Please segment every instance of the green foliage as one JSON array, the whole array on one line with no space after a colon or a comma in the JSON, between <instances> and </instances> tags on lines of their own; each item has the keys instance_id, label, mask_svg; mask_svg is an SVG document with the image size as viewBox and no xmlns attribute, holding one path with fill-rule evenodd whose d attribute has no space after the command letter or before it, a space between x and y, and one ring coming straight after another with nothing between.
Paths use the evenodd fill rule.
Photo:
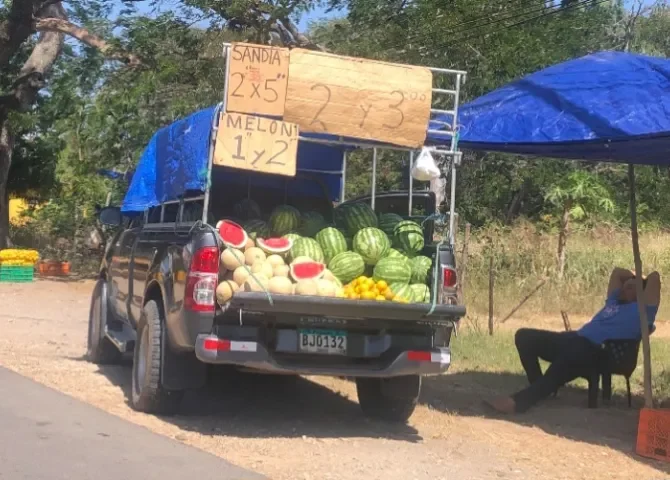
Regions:
<instances>
[{"instance_id":1,"label":"green foliage","mask_svg":"<svg viewBox=\"0 0 670 480\"><path fill-rule=\"evenodd\" d=\"M575 170L562 177L550 187L545 196L546 200L560 211L566 210L573 220L583 220L587 215L587 211L593 210L605 213L613 213L615 206L610 191L597 176L586 170Z\"/></svg>"}]
</instances>

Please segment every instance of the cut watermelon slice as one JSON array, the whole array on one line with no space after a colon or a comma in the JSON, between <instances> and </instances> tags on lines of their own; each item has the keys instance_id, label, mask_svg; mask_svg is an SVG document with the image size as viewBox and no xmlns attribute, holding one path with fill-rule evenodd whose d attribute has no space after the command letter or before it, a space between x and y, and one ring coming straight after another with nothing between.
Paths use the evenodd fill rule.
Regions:
<instances>
[{"instance_id":1,"label":"cut watermelon slice","mask_svg":"<svg viewBox=\"0 0 670 480\"><path fill-rule=\"evenodd\" d=\"M287 238L283 237L277 237L275 238L269 238L265 239L259 238L256 240L258 247L267 253L272 254L282 254L287 252L291 249L293 245L293 241Z\"/></svg>"},{"instance_id":2,"label":"cut watermelon slice","mask_svg":"<svg viewBox=\"0 0 670 480\"><path fill-rule=\"evenodd\" d=\"M248 240L248 236L245 230L238 224L229 220L222 220L217 223L216 227L221 237L224 244L229 247L240 249L244 248Z\"/></svg>"},{"instance_id":3,"label":"cut watermelon slice","mask_svg":"<svg viewBox=\"0 0 670 480\"><path fill-rule=\"evenodd\" d=\"M292 278L297 281L321 278L325 273L326 267L323 263L311 261L307 261L293 262L290 266L290 273Z\"/></svg>"}]
</instances>

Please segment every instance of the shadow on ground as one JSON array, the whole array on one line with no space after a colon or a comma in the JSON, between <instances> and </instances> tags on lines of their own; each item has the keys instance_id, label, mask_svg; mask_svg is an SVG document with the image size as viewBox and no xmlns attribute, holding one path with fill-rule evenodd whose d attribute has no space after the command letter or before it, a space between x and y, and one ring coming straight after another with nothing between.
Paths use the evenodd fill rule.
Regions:
<instances>
[{"instance_id":1,"label":"shadow on ground","mask_svg":"<svg viewBox=\"0 0 670 480\"><path fill-rule=\"evenodd\" d=\"M200 390L187 392L179 415L161 418L187 431L192 431L205 435L227 435L250 438L276 437L281 438L305 437L324 438L378 437L413 442L422 441L417 431L410 426L390 424L368 420L363 416L358 404L318 384L301 377L260 375L247 374L220 367L215 367L210 370L208 386ZM100 366L98 370L114 384L122 389L128 402L130 398L131 381L130 360L124 366Z\"/></svg>"},{"instance_id":2,"label":"shadow on ground","mask_svg":"<svg viewBox=\"0 0 670 480\"><path fill-rule=\"evenodd\" d=\"M626 454L636 461L644 463L665 473L670 473L670 465L658 461L648 460L633 453L636 440L639 410L643 405L643 399L637 396L633 398L633 407L628 409L626 397L615 393L610 405L603 405L600 399L598 409L587 409L587 391L583 388L569 386L562 388L556 398L551 397L525 414L503 416L495 413L483 404L483 399L503 394L508 394L525 387L527 383L525 376L518 374L475 371L463 371L437 377L429 377L424 379L421 402L437 410L459 415L494 418L526 426L539 428L547 433L569 439L608 447Z\"/></svg>"}]
</instances>

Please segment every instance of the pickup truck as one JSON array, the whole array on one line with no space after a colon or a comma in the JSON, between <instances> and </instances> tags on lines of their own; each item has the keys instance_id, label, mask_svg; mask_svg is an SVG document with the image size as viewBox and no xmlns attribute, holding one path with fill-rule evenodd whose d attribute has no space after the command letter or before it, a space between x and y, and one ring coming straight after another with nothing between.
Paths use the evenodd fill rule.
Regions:
<instances>
[{"instance_id":1,"label":"pickup truck","mask_svg":"<svg viewBox=\"0 0 670 480\"><path fill-rule=\"evenodd\" d=\"M229 205L246 193L246 186L218 188L213 180L206 223L201 219L205 200L200 192L190 192L179 200L162 203L132 216L124 216L118 207L105 207L98 213L101 224L117 228L102 261L92 297L88 335L88 358L95 363L118 363L124 353L133 354L131 406L140 411L165 414L176 413L184 391L205 385L208 365L231 365L250 373L339 376L355 379L360 406L365 415L392 421L407 421L417 404L423 376L444 373L451 363L450 338L466 309L457 303L455 257L449 241L439 245L433 241L433 219L425 222L426 247L423 253L437 262L438 282L437 303L429 314L430 304L405 304L320 297L274 295L272 304L264 293L237 292L223 309L215 300L215 290L219 281L219 258L222 246L213 227L215 220L229 214ZM346 355L326 355L301 351L297 336L300 329L339 331L348 337ZM327 199L264 189L260 202L269 207L282 203L322 210L325 216L332 214L333 203ZM376 212L408 212L409 193L405 192L377 193L375 203ZM414 212L435 212L435 196L426 190L411 193ZM370 202L370 196L350 202Z\"/></svg>"}]
</instances>

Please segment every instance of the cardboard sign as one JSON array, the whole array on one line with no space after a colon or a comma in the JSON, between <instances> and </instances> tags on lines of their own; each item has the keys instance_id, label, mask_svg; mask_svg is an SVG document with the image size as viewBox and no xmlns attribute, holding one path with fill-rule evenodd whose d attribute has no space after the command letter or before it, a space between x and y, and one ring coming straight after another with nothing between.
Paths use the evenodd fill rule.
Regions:
<instances>
[{"instance_id":1,"label":"cardboard sign","mask_svg":"<svg viewBox=\"0 0 670 480\"><path fill-rule=\"evenodd\" d=\"M218 165L266 173L290 176L295 176L299 130L297 125L278 120L236 113L221 113L215 146L213 164Z\"/></svg>"},{"instance_id":2,"label":"cardboard sign","mask_svg":"<svg viewBox=\"0 0 670 480\"><path fill-rule=\"evenodd\" d=\"M282 116L284 112L289 65L289 49L242 43L232 43L230 51L231 55L227 83L226 111L232 111L244 113L252 113L264 115Z\"/></svg>"},{"instance_id":3,"label":"cardboard sign","mask_svg":"<svg viewBox=\"0 0 670 480\"><path fill-rule=\"evenodd\" d=\"M419 147L423 145L430 116L432 97L432 72L426 68L380 62L298 49L293 49L290 53L289 75L284 120L298 124L302 130L340 135L385 142L408 147Z\"/></svg>"}]
</instances>

